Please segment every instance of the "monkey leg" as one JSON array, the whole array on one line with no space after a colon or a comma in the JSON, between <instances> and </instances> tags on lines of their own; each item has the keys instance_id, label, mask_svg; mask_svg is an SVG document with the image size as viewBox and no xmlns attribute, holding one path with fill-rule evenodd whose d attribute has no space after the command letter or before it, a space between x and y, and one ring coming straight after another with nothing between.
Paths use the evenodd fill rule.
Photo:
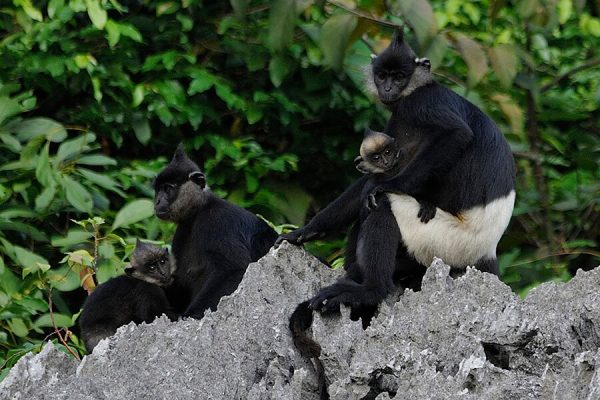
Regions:
<instances>
[{"instance_id":1,"label":"monkey leg","mask_svg":"<svg viewBox=\"0 0 600 400\"><path fill-rule=\"evenodd\" d=\"M347 276L330 286L323 288L310 302L310 308L327 313L339 310L339 304L347 304L354 308L365 306L370 307L377 306L395 287L393 279L396 265L396 255L400 241L400 232L391 211L388 199L383 197L380 205L377 209L366 215L359 228L356 250L356 266L360 272L361 280L357 280L355 276Z\"/></svg>"}]
</instances>

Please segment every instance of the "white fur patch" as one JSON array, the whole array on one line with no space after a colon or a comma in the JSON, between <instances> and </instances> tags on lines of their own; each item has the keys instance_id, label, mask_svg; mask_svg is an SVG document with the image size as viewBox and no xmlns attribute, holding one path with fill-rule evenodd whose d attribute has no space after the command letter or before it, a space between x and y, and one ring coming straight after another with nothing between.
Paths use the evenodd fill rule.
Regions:
<instances>
[{"instance_id":1,"label":"white fur patch","mask_svg":"<svg viewBox=\"0 0 600 400\"><path fill-rule=\"evenodd\" d=\"M426 224L422 223L417 216L420 208L419 204L414 198L407 195L387 194L391 204L392 211L397 221L403 240L409 253L420 263L426 266L430 265L435 257L441 258L444 262L457 267L462 266L473 265L483 257L490 258L496 258L496 247L510 220L514 206L515 192L511 191L507 196L495 200L484 206L478 206L462 212L460 219L449 213L437 208L435 217Z\"/></svg>"}]
</instances>

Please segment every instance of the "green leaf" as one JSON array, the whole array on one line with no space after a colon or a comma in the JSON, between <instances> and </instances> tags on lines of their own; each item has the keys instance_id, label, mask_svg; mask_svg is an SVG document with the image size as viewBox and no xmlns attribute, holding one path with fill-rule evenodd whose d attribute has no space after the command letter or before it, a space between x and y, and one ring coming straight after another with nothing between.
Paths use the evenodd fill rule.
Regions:
<instances>
[{"instance_id":1,"label":"green leaf","mask_svg":"<svg viewBox=\"0 0 600 400\"><path fill-rule=\"evenodd\" d=\"M54 186L53 173L49 158L49 143L47 143L42 150L39 155L35 172L37 180L45 187Z\"/></svg>"},{"instance_id":2,"label":"green leaf","mask_svg":"<svg viewBox=\"0 0 600 400\"><path fill-rule=\"evenodd\" d=\"M517 73L518 59L514 48L510 45L503 44L489 49L488 54L493 69L502 85L506 88L510 88Z\"/></svg>"},{"instance_id":3,"label":"green leaf","mask_svg":"<svg viewBox=\"0 0 600 400\"><path fill-rule=\"evenodd\" d=\"M127 37L131 39L136 42L140 43L144 41L141 34L133 25L125 23L119 23L118 26L120 32L122 36Z\"/></svg>"},{"instance_id":4,"label":"green leaf","mask_svg":"<svg viewBox=\"0 0 600 400\"><path fill-rule=\"evenodd\" d=\"M271 0L271 4L269 16L269 32L267 40L267 44L272 51L279 52L292 41L295 24L296 14L295 0Z\"/></svg>"},{"instance_id":5,"label":"green leaf","mask_svg":"<svg viewBox=\"0 0 600 400\"><path fill-rule=\"evenodd\" d=\"M15 153L19 153L21 151L22 147L20 142L12 135L4 133L0 133L0 141L2 141L11 151Z\"/></svg>"},{"instance_id":6,"label":"green leaf","mask_svg":"<svg viewBox=\"0 0 600 400\"><path fill-rule=\"evenodd\" d=\"M76 171L80 174L88 181L106 189L110 190L124 197L125 197L125 193L121 191L119 187L119 183L109 176L105 174L101 174L84 168L80 168Z\"/></svg>"},{"instance_id":7,"label":"green leaf","mask_svg":"<svg viewBox=\"0 0 600 400\"><path fill-rule=\"evenodd\" d=\"M60 328L67 327L71 327L73 324L71 316L59 313L55 313L51 316L52 314L48 313L41 316L33 322L33 327L36 328L53 327L54 325L52 322L53 319L56 325L56 326Z\"/></svg>"},{"instance_id":8,"label":"green leaf","mask_svg":"<svg viewBox=\"0 0 600 400\"><path fill-rule=\"evenodd\" d=\"M44 265L48 265L48 261L44 258L35 253L31 252L31 251L19 246L14 246L14 250L17 261L24 270L27 269L32 272L40 269Z\"/></svg>"},{"instance_id":9,"label":"green leaf","mask_svg":"<svg viewBox=\"0 0 600 400\"><path fill-rule=\"evenodd\" d=\"M58 165L60 163L65 160L70 159L84 152L89 149L88 144L94 142L96 138L95 134L88 132L83 134L78 137L64 142L60 145L55 157L54 161L54 165Z\"/></svg>"},{"instance_id":10,"label":"green leaf","mask_svg":"<svg viewBox=\"0 0 600 400\"><path fill-rule=\"evenodd\" d=\"M68 202L74 207L78 210L83 212L90 213L92 212L93 204L92 197L90 193L79 183L67 176L63 176L63 180L62 185L66 193L66 197Z\"/></svg>"},{"instance_id":11,"label":"green leaf","mask_svg":"<svg viewBox=\"0 0 600 400\"><path fill-rule=\"evenodd\" d=\"M47 12L48 10L48 15L50 18L54 18L54 17L58 11L64 7L64 1L66 0L50 0L48 3Z\"/></svg>"},{"instance_id":12,"label":"green leaf","mask_svg":"<svg viewBox=\"0 0 600 400\"><path fill-rule=\"evenodd\" d=\"M46 210L49 206L54 198L56 194L56 185L46 187L36 198L35 201L35 210L38 212L42 212Z\"/></svg>"},{"instance_id":13,"label":"green leaf","mask_svg":"<svg viewBox=\"0 0 600 400\"><path fill-rule=\"evenodd\" d=\"M13 318L7 321L10 329L13 334L19 337L24 337L28 336L29 330L22 319L18 318Z\"/></svg>"},{"instance_id":14,"label":"green leaf","mask_svg":"<svg viewBox=\"0 0 600 400\"><path fill-rule=\"evenodd\" d=\"M168 14L172 14L178 11L179 9L179 5L175 2L170 1L168 2L164 2L158 5L156 9L156 12L157 16Z\"/></svg>"},{"instance_id":15,"label":"green leaf","mask_svg":"<svg viewBox=\"0 0 600 400\"><path fill-rule=\"evenodd\" d=\"M343 64L346 50L351 36L357 25L357 19L354 15L348 14L339 14L329 18L322 27L319 39L319 46L323 52L326 64L336 70L340 70Z\"/></svg>"},{"instance_id":16,"label":"green leaf","mask_svg":"<svg viewBox=\"0 0 600 400\"><path fill-rule=\"evenodd\" d=\"M270 61L269 66L269 72L271 81L275 87L279 87L282 83L285 77L290 71L289 65L285 58L278 55L273 57Z\"/></svg>"},{"instance_id":17,"label":"green leaf","mask_svg":"<svg viewBox=\"0 0 600 400\"><path fill-rule=\"evenodd\" d=\"M29 141L33 138L40 136L45 136L49 141L56 142L62 142L67 137L67 133L63 125L49 118L37 117L13 122L6 125L7 130L16 134L18 138L21 142Z\"/></svg>"},{"instance_id":18,"label":"green leaf","mask_svg":"<svg viewBox=\"0 0 600 400\"><path fill-rule=\"evenodd\" d=\"M9 118L17 114L22 111L22 108L17 101L6 96L0 96L0 125Z\"/></svg>"},{"instance_id":19,"label":"green leaf","mask_svg":"<svg viewBox=\"0 0 600 400\"><path fill-rule=\"evenodd\" d=\"M260 107L254 103L250 103L247 110L246 115L248 122L250 125L254 124L262 119L263 115L263 111L262 111L261 107Z\"/></svg>"},{"instance_id":20,"label":"green leaf","mask_svg":"<svg viewBox=\"0 0 600 400\"><path fill-rule=\"evenodd\" d=\"M60 291L71 291L79 288L81 284L80 280L79 275L75 270L67 265L61 267L56 269L52 269L46 273L46 278L52 287Z\"/></svg>"},{"instance_id":21,"label":"green leaf","mask_svg":"<svg viewBox=\"0 0 600 400\"><path fill-rule=\"evenodd\" d=\"M110 47L113 48L119 42L120 36L120 31L118 25L111 19L110 19L106 22L106 26L105 24L107 38Z\"/></svg>"},{"instance_id":22,"label":"green leaf","mask_svg":"<svg viewBox=\"0 0 600 400\"><path fill-rule=\"evenodd\" d=\"M43 17L41 11L34 7L31 2L30 0L16 0L16 4L20 5L28 16L32 19L41 22L43 21Z\"/></svg>"},{"instance_id":23,"label":"green leaf","mask_svg":"<svg viewBox=\"0 0 600 400\"><path fill-rule=\"evenodd\" d=\"M475 86L483 77L487 73L488 69L487 59L484 51L478 43L462 34L458 34L456 40L457 47L468 67L468 80L469 86Z\"/></svg>"},{"instance_id":24,"label":"green leaf","mask_svg":"<svg viewBox=\"0 0 600 400\"><path fill-rule=\"evenodd\" d=\"M192 75L193 79L188 89L187 94L191 95L204 92L212 87L216 81L216 77L208 72L203 70L199 70Z\"/></svg>"},{"instance_id":25,"label":"green leaf","mask_svg":"<svg viewBox=\"0 0 600 400\"><path fill-rule=\"evenodd\" d=\"M86 155L81 157L76 160L77 164L89 165L94 166L103 166L110 165L114 166L118 164L115 159L102 155Z\"/></svg>"},{"instance_id":26,"label":"green leaf","mask_svg":"<svg viewBox=\"0 0 600 400\"><path fill-rule=\"evenodd\" d=\"M149 199L139 199L131 202L124 206L116 215L112 228L113 231L120 227L125 227L153 216L154 214L154 210L153 201Z\"/></svg>"},{"instance_id":27,"label":"green leaf","mask_svg":"<svg viewBox=\"0 0 600 400\"><path fill-rule=\"evenodd\" d=\"M149 122L146 118L142 117L136 117L138 118L133 118L132 123L132 127L135 133L137 139L143 144L147 144L150 140L152 136L151 130Z\"/></svg>"},{"instance_id":28,"label":"green leaf","mask_svg":"<svg viewBox=\"0 0 600 400\"><path fill-rule=\"evenodd\" d=\"M86 0L85 2L86 4L88 15L93 24L97 29L102 30L105 26L107 22L107 13L105 9L103 9L100 3L100 0Z\"/></svg>"},{"instance_id":29,"label":"green leaf","mask_svg":"<svg viewBox=\"0 0 600 400\"><path fill-rule=\"evenodd\" d=\"M402 0L404 1L390 2L397 8L392 8L392 12L395 10L400 12L408 23L414 30L415 34L420 45L426 45L437 33L437 23L431 6L427 0Z\"/></svg>"},{"instance_id":30,"label":"green leaf","mask_svg":"<svg viewBox=\"0 0 600 400\"><path fill-rule=\"evenodd\" d=\"M143 84L140 84L136 85L132 94L132 107L136 107L140 105L143 101L145 96L145 87Z\"/></svg>"}]
</instances>

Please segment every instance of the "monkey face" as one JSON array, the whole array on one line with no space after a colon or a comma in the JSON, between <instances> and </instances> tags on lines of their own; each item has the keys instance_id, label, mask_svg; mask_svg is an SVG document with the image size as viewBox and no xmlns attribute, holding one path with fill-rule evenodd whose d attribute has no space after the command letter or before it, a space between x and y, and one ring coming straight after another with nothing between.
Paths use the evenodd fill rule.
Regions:
<instances>
[{"instance_id":1,"label":"monkey face","mask_svg":"<svg viewBox=\"0 0 600 400\"><path fill-rule=\"evenodd\" d=\"M155 213L160 219L178 222L187 215L201 203L203 191L206 187L206 182L205 177L196 164L187 157L180 146L176 151L172 160L156 178L154 182L155 195L154 202Z\"/></svg>"},{"instance_id":2,"label":"monkey face","mask_svg":"<svg viewBox=\"0 0 600 400\"><path fill-rule=\"evenodd\" d=\"M175 260L166 248L161 248L152 244L142 242L138 240L134 251L132 255L130 265L125 269L125 273L129 276L160 286L168 286L173 282L175 269Z\"/></svg>"},{"instance_id":3,"label":"monkey face","mask_svg":"<svg viewBox=\"0 0 600 400\"><path fill-rule=\"evenodd\" d=\"M410 80L410 75L413 71L393 70L380 69L374 73L374 82L380 99L384 104L389 105L399 100L402 92L407 86Z\"/></svg>"},{"instance_id":4,"label":"monkey face","mask_svg":"<svg viewBox=\"0 0 600 400\"><path fill-rule=\"evenodd\" d=\"M365 136L360 148L360 155L354 160L356 168L363 174L378 173L383 173L391 171L398 165L400 154L395 138L388 135L386 133L373 131L368 127L365 131Z\"/></svg>"}]
</instances>

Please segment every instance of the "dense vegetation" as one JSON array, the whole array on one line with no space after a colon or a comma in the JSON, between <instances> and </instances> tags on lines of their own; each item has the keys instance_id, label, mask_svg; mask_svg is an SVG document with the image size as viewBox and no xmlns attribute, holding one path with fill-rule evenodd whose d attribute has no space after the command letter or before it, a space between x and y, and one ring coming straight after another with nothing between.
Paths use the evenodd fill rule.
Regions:
<instances>
[{"instance_id":1,"label":"dense vegetation","mask_svg":"<svg viewBox=\"0 0 600 400\"><path fill-rule=\"evenodd\" d=\"M153 218L151 181L181 140L205 169L214 192L279 224L301 224L358 176L352 165L365 127L382 128L388 113L364 90L363 71L373 53L385 48L395 26L404 24L418 55L430 57L438 79L485 110L497 121L512 146L518 165L518 196L513 220L500 248L501 278L521 294L545 280L568 280L577 268L599 265L600 215L600 4L591 0L484 0L473 2L454 0L335 0L207 1L177 0L15 0L0 7L0 368L5 372L26 351L38 349L42 339L60 341L74 355L84 354L73 327L82 301L95 285L121 272L136 237L168 243L174 227ZM339 264L343 243L341 239L316 244L310 250Z\"/></svg>"}]
</instances>

